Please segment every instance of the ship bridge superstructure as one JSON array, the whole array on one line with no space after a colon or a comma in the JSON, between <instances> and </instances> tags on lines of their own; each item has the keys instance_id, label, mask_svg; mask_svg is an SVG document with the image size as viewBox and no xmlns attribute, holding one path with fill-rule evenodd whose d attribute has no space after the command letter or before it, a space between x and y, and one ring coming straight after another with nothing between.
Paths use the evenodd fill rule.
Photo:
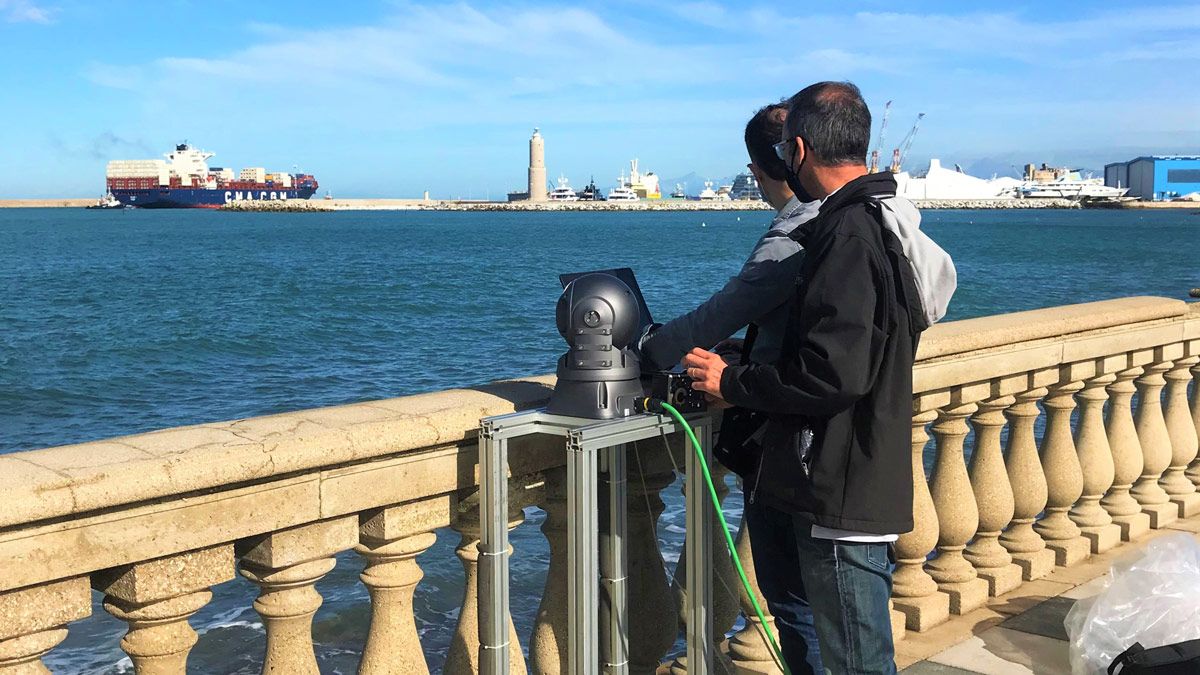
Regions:
<instances>
[{"instance_id":1,"label":"ship bridge superstructure","mask_svg":"<svg viewBox=\"0 0 1200 675\"><path fill-rule=\"evenodd\" d=\"M204 179L209 175L208 159L214 157L215 153L193 148L186 143L176 145L175 150L164 154L168 162L172 175L185 179L194 176Z\"/></svg>"}]
</instances>

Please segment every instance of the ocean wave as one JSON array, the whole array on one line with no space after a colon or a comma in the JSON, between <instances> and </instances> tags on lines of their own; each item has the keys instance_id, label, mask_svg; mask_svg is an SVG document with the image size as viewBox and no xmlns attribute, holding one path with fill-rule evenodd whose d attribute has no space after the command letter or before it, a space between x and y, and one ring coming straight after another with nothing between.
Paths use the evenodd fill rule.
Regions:
<instances>
[{"instance_id":1,"label":"ocean wave","mask_svg":"<svg viewBox=\"0 0 1200 675\"><path fill-rule=\"evenodd\" d=\"M198 635L203 635L216 630L231 628L245 627L255 631L265 633L264 624L257 621L244 621L240 620L222 623L198 629L196 631Z\"/></svg>"}]
</instances>

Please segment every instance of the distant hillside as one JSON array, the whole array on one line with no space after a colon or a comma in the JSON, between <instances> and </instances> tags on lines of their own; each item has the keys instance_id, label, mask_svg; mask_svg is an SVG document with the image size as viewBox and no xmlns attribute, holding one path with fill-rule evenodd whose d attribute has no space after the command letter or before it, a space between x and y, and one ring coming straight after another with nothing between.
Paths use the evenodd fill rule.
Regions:
<instances>
[{"instance_id":1,"label":"distant hillside","mask_svg":"<svg viewBox=\"0 0 1200 675\"><path fill-rule=\"evenodd\" d=\"M723 177L702 176L693 171L683 176L672 178L660 178L660 188L665 196L675 189L676 184L683 184L688 195L698 195L704 188L704 181L711 180L714 184L714 189L722 185L729 185L733 183L734 175Z\"/></svg>"}]
</instances>

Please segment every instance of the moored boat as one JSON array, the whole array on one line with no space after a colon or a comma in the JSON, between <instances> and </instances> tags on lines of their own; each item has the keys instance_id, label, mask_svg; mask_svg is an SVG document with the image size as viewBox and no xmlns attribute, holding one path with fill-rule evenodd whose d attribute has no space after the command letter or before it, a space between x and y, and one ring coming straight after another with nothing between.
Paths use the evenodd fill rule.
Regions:
<instances>
[{"instance_id":1,"label":"moored boat","mask_svg":"<svg viewBox=\"0 0 1200 675\"><path fill-rule=\"evenodd\" d=\"M125 207L119 200L117 200L111 192L107 192L96 203L85 207L87 209L93 209L97 210L102 209L120 209Z\"/></svg>"},{"instance_id":2,"label":"moored boat","mask_svg":"<svg viewBox=\"0 0 1200 675\"><path fill-rule=\"evenodd\" d=\"M577 193L577 196L580 201L605 201L605 197L601 190L597 187L594 181L594 177L592 177L588 185L582 190Z\"/></svg>"},{"instance_id":3,"label":"moored boat","mask_svg":"<svg viewBox=\"0 0 1200 675\"><path fill-rule=\"evenodd\" d=\"M558 181L558 186L546 196L551 201L561 201L563 202L578 201L579 198L575 191L571 188L568 180L561 175Z\"/></svg>"},{"instance_id":4,"label":"moored boat","mask_svg":"<svg viewBox=\"0 0 1200 675\"><path fill-rule=\"evenodd\" d=\"M639 195L630 187L623 172L619 175L617 187L610 190L607 198L608 201L625 202L634 202L639 201Z\"/></svg>"}]
</instances>

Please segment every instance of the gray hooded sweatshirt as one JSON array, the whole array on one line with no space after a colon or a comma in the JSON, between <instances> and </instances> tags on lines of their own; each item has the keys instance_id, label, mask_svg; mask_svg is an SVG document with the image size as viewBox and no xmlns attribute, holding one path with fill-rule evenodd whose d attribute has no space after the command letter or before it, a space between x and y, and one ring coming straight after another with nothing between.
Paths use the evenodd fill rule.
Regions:
<instances>
[{"instance_id":1,"label":"gray hooded sweatshirt","mask_svg":"<svg viewBox=\"0 0 1200 675\"><path fill-rule=\"evenodd\" d=\"M801 202L794 197L774 218L768 230L758 241L738 274L730 279L723 288L693 310L649 331L639 342L644 368L666 369L675 366L692 347L709 348L753 322L759 326L758 336L752 347L751 360L758 363L774 363L778 360L788 319L788 305L795 294L795 285L803 253L802 247L787 236L797 227L817 216L821 201ZM912 266L926 316L932 324L944 316L957 285L956 271L949 255L920 230L920 213L911 202L901 197L887 196L880 200L883 225L897 236Z\"/></svg>"}]
</instances>

